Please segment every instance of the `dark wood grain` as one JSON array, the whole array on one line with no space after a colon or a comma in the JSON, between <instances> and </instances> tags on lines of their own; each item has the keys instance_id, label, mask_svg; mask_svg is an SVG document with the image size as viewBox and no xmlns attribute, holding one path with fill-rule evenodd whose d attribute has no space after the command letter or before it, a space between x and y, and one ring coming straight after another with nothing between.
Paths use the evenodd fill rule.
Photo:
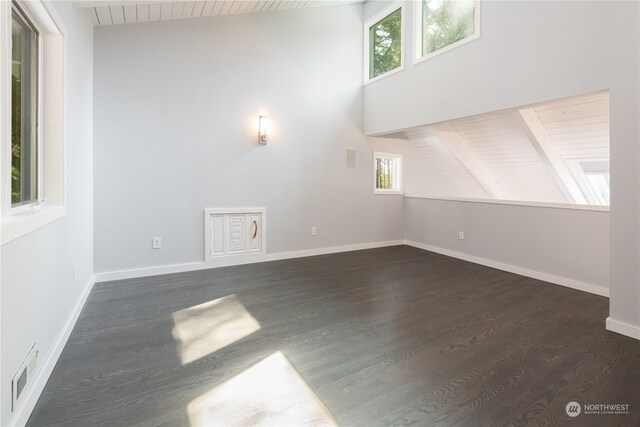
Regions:
<instances>
[{"instance_id":1,"label":"dark wood grain","mask_svg":"<svg viewBox=\"0 0 640 427\"><path fill-rule=\"evenodd\" d=\"M640 426L640 342L606 331L603 323L608 314L608 299L405 246L386 248L96 284L29 422L28 426L160 425L187 426L193 423L186 407L201 395L220 387L280 351L340 426L434 425L497 426L577 425ZM259 324L260 329L184 365L174 331L173 312L233 295ZM629 403L631 412L626 415L581 415L575 419L567 417L564 406L573 400L583 403ZM292 417L289 425L303 424L305 419ZM266 408L250 408L255 414L253 421Z\"/></svg>"}]
</instances>

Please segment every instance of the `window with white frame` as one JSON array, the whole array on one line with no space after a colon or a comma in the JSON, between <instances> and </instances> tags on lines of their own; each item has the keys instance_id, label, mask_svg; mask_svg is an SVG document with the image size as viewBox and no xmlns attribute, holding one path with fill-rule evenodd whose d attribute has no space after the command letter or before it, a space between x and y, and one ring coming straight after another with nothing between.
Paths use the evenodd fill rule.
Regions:
<instances>
[{"instance_id":1,"label":"window with white frame","mask_svg":"<svg viewBox=\"0 0 640 427\"><path fill-rule=\"evenodd\" d=\"M404 21L402 4L399 2L394 2L366 22L364 26L365 54L365 81L370 81L388 74L403 67L403 33Z\"/></svg>"},{"instance_id":2,"label":"window with white frame","mask_svg":"<svg viewBox=\"0 0 640 427\"><path fill-rule=\"evenodd\" d=\"M417 3L416 18L417 36L416 45L416 59L421 60L426 59L454 48L479 37L479 1L475 0L422 0Z\"/></svg>"},{"instance_id":3,"label":"window with white frame","mask_svg":"<svg viewBox=\"0 0 640 427\"><path fill-rule=\"evenodd\" d=\"M38 103L39 33L35 26L15 2L12 7L11 50L11 198L11 206L16 207L38 201L38 171L40 167L37 130L39 118L38 113Z\"/></svg>"},{"instance_id":4,"label":"window with white frame","mask_svg":"<svg viewBox=\"0 0 640 427\"><path fill-rule=\"evenodd\" d=\"M65 215L64 105L64 29L51 2L14 0L0 3L0 51L2 58L0 70L0 80L2 87L0 100L2 128L1 172L2 192L2 244L21 236Z\"/></svg>"},{"instance_id":5,"label":"window with white frame","mask_svg":"<svg viewBox=\"0 0 640 427\"><path fill-rule=\"evenodd\" d=\"M374 190L374 194L402 194L403 190L402 183L402 155L398 154L381 152L374 152L373 160Z\"/></svg>"}]
</instances>

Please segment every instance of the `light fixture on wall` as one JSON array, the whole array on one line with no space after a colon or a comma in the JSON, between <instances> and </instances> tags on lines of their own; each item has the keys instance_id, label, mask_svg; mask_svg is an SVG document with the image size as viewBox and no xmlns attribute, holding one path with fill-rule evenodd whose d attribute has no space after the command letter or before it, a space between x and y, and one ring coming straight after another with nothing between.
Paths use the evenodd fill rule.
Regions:
<instances>
[{"instance_id":1,"label":"light fixture on wall","mask_svg":"<svg viewBox=\"0 0 640 427\"><path fill-rule=\"evenodd\" d=\"M259 119L259 143L264 145L267 144L268 122L268 120L266 116L260 116Z\"/></svg>"}]
</instances>

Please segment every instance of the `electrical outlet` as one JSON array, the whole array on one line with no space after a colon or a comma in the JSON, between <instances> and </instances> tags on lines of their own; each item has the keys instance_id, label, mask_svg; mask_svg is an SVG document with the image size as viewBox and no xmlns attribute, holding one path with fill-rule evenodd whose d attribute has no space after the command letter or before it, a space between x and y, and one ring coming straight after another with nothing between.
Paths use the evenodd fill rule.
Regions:
<instances>
[{"instance_id":1,"label":"electrical outlet","mask_svg":"<svg viewBox=\"0 0 640 427\"><path fill-rule=\"evenodd\" d=\"M311 235L313 236L317 236L317 228L316 226L312 226L311 231Z\"/></svg>"},{"instance_id":2,"label":"electrical outlet","mask_svg":"<svg viewBox=\"0 0 640 427\"><path fill-rule=\"evenodd\" d=\"M72 268L72 280L74 280L75 281L77 277L77 269L78 271L77 263L73 263Z\"/></svg>"},{"instance_id":3,"label":"electrical outlet","mask_svg":"<svg viewBox=\"0 0 640 427\"><path fill-rule=\"evenodd\" d=\"M152 248L155 249L160 249L162 244L161 237L154 237L152 240Z\"/></svg>"},{"instance_id":4,"label":"electrical outlet","mask_svg":"<svg viewBox=\"0 0 640 427\"><path fill-rule=\"evenodd\" d=\"M464 240L465 239L464 234L464 232L463 231L459 231L458 237L460 240Z\"/></svg>"}]
</instances>

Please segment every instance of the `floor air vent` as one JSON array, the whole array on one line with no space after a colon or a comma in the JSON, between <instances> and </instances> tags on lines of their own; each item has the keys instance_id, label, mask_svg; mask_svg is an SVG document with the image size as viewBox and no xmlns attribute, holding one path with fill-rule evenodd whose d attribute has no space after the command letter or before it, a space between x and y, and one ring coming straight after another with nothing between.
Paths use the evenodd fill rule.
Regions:
<instances>
[{"instance_id":1,"label":"floor air vent","mask_svg":"<svg viewBox=\"0 0 640 427\"><path fill-rule=\"evenodd\" d=\"M12 404L11 408L12 413L24 399L24 394L33 381L35 370L38 352L36 348L36 344L34 344L13 378L11 383L12 399Z\"/></svg>"}]
</instances>

